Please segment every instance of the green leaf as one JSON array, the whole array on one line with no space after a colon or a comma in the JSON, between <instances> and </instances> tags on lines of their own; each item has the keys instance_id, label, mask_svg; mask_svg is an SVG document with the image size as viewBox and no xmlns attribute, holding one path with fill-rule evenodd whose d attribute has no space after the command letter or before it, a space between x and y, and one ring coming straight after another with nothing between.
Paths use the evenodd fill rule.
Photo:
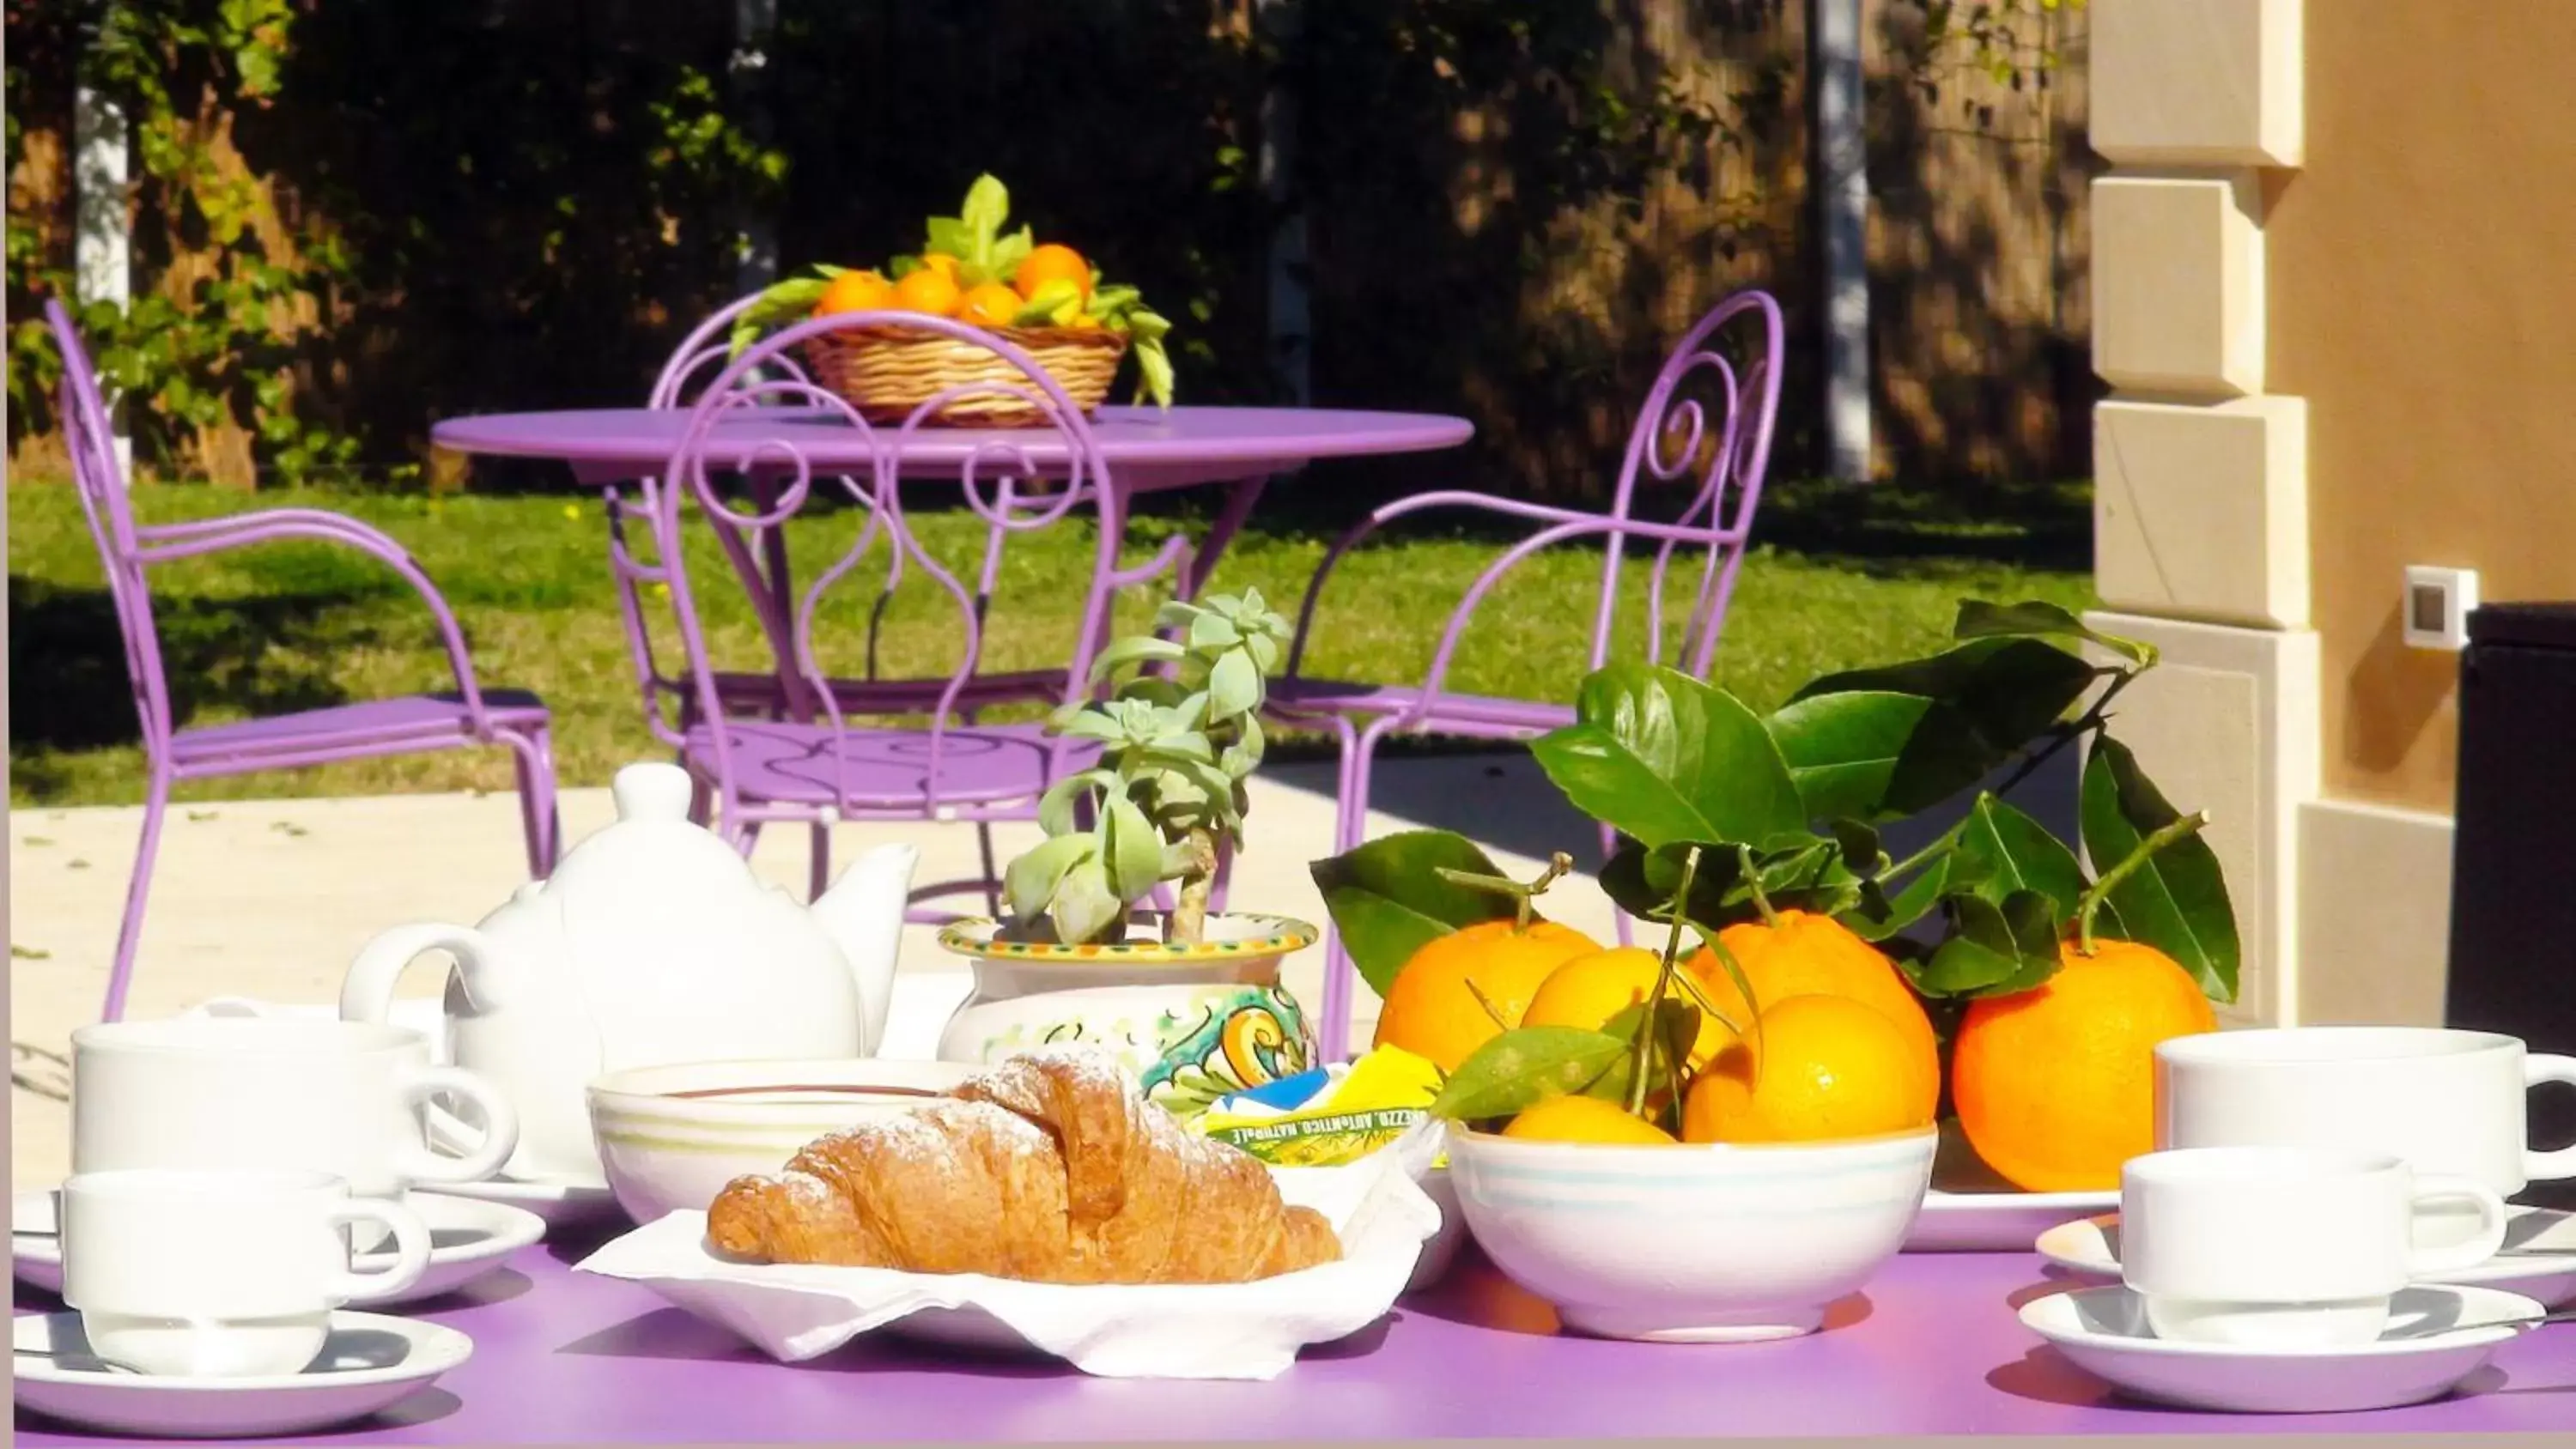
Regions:
<instances>
[{"instance_id":1,"label":"green leaf","mask_svg":"<svg viewBox=\"0 0 2576 1449\"><path fill-rule=\"evenodd\" d=\"M1066 872L1053 895L1048 910L1060 942L1075 944L1100 940L1122 925L1128 904L1108 888L1105 864L1094 854L1079 861Z\"/></svg>"},{"instance_id":2,"label":"green leaf","mask_svg":"<svg viewBox=\"0 0 2576 1449\"><path fill-rule=\"evenodd\" d=\"M1041 829L1050 836L1064 836L1076 833L1075 807L1084 794L1094 790L1115 791L1120 783L1116 773L1103 768L1092 768L1059 779L1041 798L1039 810Z\"/></svg>"},{"instance_id":3,"label":"green leaf","mask_svg":"<svg viewBox=\"0 0 2576 1449\"><path fill-rule=\"evenodd\" d=\"M1104 648L1095 658L1090 679L1096 683L1136 664L1148 662L1173 662L1182 658L1185 651L1179 643L1151 635L1122 636Z\"/></svg>"},{"instance_id":4,"label":"green leaf","mask_svg":"<svg viewBox=\"0 0 2576 1449\"><path fill-rule=\"evenodd\" d=\"M1920 720L1934 702L1920 695L1857 690L1823 695L1791 703L1769 717L1766 724L1788 766L1809 820L1843 816L1863 820L1883 818L1890 782Z\"/></svg>"},{"instance_id":5,"label":"green leaf","mask_svg":"<svg viewBox=\"0 0 2576 1449\"><path fill-rule=\"evenodd\" d=\"M1577 809L1650 847L1673 842L1759 842L1802 833L1806 818L1795 781L1763 721L1729 694L1667 667L1624 663L1597 671L1584 681L1577 700L1577 722L1532 741L1532 754Z\"/></svg>"},{"instance_id":6,"label":"green leaf","mask_svg":"<svg viewBox=\"0 0 2576 1449\"><path fill-rule=\"evenodd\" d=\"M1625 840L1599 874L1601 889L1626 912L1644 919L1668 921L1687 855L1695 845L1701 853L1684 918L1707 932L1760 918L1760 907L1746 882L1739 856L1731 843L1678 841L1652 848ZM1849 868L1840 843L1811 837L1754 856L1764 898L1775 910L1794 909L1830 916L1855 907L1862 899L1861 877Z\"/></svg>"},{"instance_id":7,"label":"green leaf","mask_svg":"<svg viewBox=\"0 0 2576 1449\"><path fill-rule=\"evenodd\" d=\"M2062 918L2071 918L2089 884L2075 853L2033 818L1990 793L1981 794L1962 824L1956 844L1949 879L1952 890L1968 890L1998 905L2015 892L2030 890L2049 896Z\"/></svg>"},{"instance_id":8,"label":"green leaf","mask_svg":"<svg viewBox=\"0 0 2576 1449\"><path fill-rule=\"evenodd\" d=\"M1145 897L1162 877L1162 839L1142 810L1125 795L1112 795L1100 820L1101 851L1108 889L1127 904Z\"/></svg>"},{"instance_id":9,"label":"green leaf","mask_svg":"<svg viewBox=\"0 0 2576 1449\"><path fill-rule=\"evenodd\" d=\"M2152 664L2158 654L2152 645L2100 632L2084 624L2078 616L2056 604L2031 600L2012 605L1999 605L1979 600L1965 600L1960 603L1953 633L1958 640L1994 637L2041 637L2091 642L2140 665Z\"/></svg>"},{"instance_id":10,"label":"green leaf","mask_svg":"<svg viewBox=\"0 0 2576 1449\"><path fill-rule=\"evenodd\" d=\"M1046 839L1014 859L1004 873L1004 894L1015 919L1028 922L1044 912L1067 872L1080 862L1091 857L1097 849L1097 840L1089 834L1066 834Z\"/></svg>"},{"instance_id":11,"label":"green leaf","mask_svg":"<svg viewBox=\"0 0 2576 1449\"><path fill-rule=\"evenodd\" d=\"M1313 862L1309 868L1344 947L1362 977L1381 998L1387 994L1396 975L1420 948L1437 938L1467 926L1515 917L1514 903L1506 894L1455 884L1438 873L1444 869L1494 878L1502 872L1481 849L1461 835L1439 830L1415 830L1379 837L1348 853Z\"/></svg>"},{"instance_id":12,"label":"green leaf","mask_svg":"<svg viewBox=\"0 0 2576 1449\"><path fill-rule=\"evenodd\" d=\"M1139 381L1135 396L1139 401L1150 402L1159 407L1168 408L1172 402L1175 390L1175 372L1162 343L1155 339L1138 341L1132 350L1139 367Z\"/></svg>"},{"instance_id":13,"label":"green leaf","mask_svg":"<svg viewBox=\"0 0 2576 1449\"><path fill-rule=\"evenodd\" d=\"M990 245L991 240L997 237L1008 216L1009 196L1005 185L990 174L980 175L971 185L962 204L959 219L970 234Z\"/></svg>"},{"instance_id":14,"label":"green leaf","mask_svg":"<svg viewBox=\"0 0 2576 1449\"><path fill-rule=\"evenodd\" d=\"M1261 674L1247 652L1231 648L1216 660L1209 677L1209 701L1208 718L1212 724L1248 714L1260 704L1262 696Z\"/></svg>"},{"instance_id":15,"label":"green leaf","mask_svg":"<svg viewBox=\"0 0 2576 1449\"><path fill-rule=\"evenodd\" d=\"M1908 769L1921 772L1900 793L1892 783L1889 807L1906 814L1945 797L1929 793L1951 779L1961 788L2013 757L2060 721L2093 683L2099 672L2079 656L2038 638L1999 637L1975 638L1931 658L1825 676L1800 689L1792 704L1834 693L1877 692L1915 695L1948 707L1927 710L1906 749Z\"/></svg>"},{"instance_id":16,"label":"green leaf","mask_svg":"<svg viewBox=\"0 0 2576 1449\"><path fill-rule=\"evenodd\" d=\"M2169 956L2191 973L2214 1002L2235 1001L2241 957L2238 927L2219 859L2204 838L2194 833L2165 845L2107 893L2108 908L2116 911L2120 937L2145 944ZM2139 768L2129 748L2103 734L2095 739L2082 779L2080 813L2082 842L2096 872L2106 873L2133 854L2148 835L2181 817Z\"/></svg>"},{"instance_id":17,"label":"green leaf","mask_svg":"<svg viewBox=\"0 0 2576 1449\"><path fill-rule=\"evenodd\" d=\"M1974 894L1953 895L1947 901L1954 931L1933 954L1912 973L1917 986L1925 996L1984 996L2014 994L2042 985L2059 966L2060 917L2051 898L2038 891L2016 891L1998 903Z\"/></svg>"},{"instance_id":18,"label":"green leaf","mask_svg":"<svg viewBox=\"0 0 2576 1449\"><path fill-rule=\"evenodd\" d=\"M1078 314L1081 303L1081 292L1078 284L1069 279L1059 278L1046 284L1030 297L1013 319L1014 326L1062 325L1071 321L1073 316Z\"/></svg>"},{"instance_id":19,"label":"green leaf","mask_svg":"<svg viewBox=\"0 0 2576 1449\"><path fill-rule=\"evenodd\" d=\"M1468 1121L1513 1115L1546 1098L1590 1091L1623 1067L1633 1044L1599 1031L1553 1026L1519 1028L1501 1033L1478 1047L1449 1077L1428 1110L1433 1116Z\"/></svg>"},{"instance_id":20,"label":"green leaf","mask_svg":"<svg viewBox=\"0 0 2576 1449\"><path fill-rule=\"evenodd\" d=\"M1863 881L1860 902L1846 910L1837 918L1856 934L1873 943L1888 941L1905 931L1935 907L1947 892L1953 857L1946 853L1934 857L1891 896L1878 881Z\"/></svg>"}]
</instances>

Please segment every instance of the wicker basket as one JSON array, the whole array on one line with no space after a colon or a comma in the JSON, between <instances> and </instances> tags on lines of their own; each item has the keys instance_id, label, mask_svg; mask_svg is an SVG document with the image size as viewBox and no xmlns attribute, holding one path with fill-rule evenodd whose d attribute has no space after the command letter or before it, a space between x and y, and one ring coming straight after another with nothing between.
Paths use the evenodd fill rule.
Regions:
<instances>
[{"instance_id":1,"label":"wicker basket","mask_svg":"<svg viewBox=\"0 0 2576 1449\"><path fill-rule=\"evenodd\" d=\"M953 399L926 421L953 426L1024 427L1043 425L1047 417L1028 399L1037 386L1017 365L989 349L927 330L871 327L819 334L803 344L813 382L844 398L871 423L901 423L942 391L983 382L1008 390ZM1101 328L991 328L992 334L1030 354L1087 416L1105 400L1127 350L1127 336Z\"/></svg>"}]
</instances>

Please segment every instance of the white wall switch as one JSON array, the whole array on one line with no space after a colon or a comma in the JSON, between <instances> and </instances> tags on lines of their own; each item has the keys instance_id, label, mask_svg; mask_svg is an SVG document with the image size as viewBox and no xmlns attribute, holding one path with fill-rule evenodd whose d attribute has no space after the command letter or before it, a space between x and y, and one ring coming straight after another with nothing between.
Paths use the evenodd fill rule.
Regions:
<instances>
[{"instance_id":1,"label":"white wall switch","mask_svg":"<svg viewBox=\"0 0 2576 1449\"><path fill-rule=\"evenodd\" d=\"M2405 593L2402 605L2404 642L2408 647L2455 652L2466 648L2469 615L2478 605L2478 576L2475 570L2409 565L2405 571Z\"/></svg>"}]
</instances>

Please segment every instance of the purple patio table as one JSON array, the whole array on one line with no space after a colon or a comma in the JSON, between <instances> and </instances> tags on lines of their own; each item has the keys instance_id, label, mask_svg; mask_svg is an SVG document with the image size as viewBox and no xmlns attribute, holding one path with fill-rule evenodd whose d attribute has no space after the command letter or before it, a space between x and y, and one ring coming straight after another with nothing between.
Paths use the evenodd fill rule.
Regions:
<instances>
[{"instance_id":1,"label":"purple patio table","mask_svg":"<svg viewBox=\"0 0 2576 1449\"><path fill-rule=\"evenodd\" d=\"M377 1421L294 1443L480 1444L600 1441L1084 1443L1445 1440L1465 1438L1936 1438L1950 1436L2466 1433L2565 1434L2576 1430L2576 1329L2540 1329L2507 1344L2465 1391L2432 1404L2360 1415L2247 1416L2161 1410L2118 1401L2018 1325L2014 1305L2057 1287L2032 1254L1902 1256L1812 1337L1762 1345L1649 1346L1561 1336L1549 1309L1505 1281L1471 1249L1439 1289L1402 1302L1390 1319L1344 1343L1312 1350L1282 1377L1265 1382L1107 1380L1087 1377L1050 1360L959 1356L872 1334L808 1364L780 1365L637 1286L571 1272L587 1244L535 1245L475 1291L419 1311L474 1338L472 1360ZM71 1445L101 1441L21 1414L19 1445ZM19 1312L56 1308L56 1299L20 1286Z\"/></svg>"},{"instance_id":2,"label":"purple patio table","mask_svg":"<svg viewBox=\"0 0 2576 1449\"><path fill-rule=\"evenodd\" d=\"M1111 485L1126 496L1222 483L1232 485L1189 564L1182 592L1193 597L1254 506L1267 479L1323 459L1438 451L1462 445L1473 436L1473 424L1456 417L1398 412L1294 408L1105 406L1092 419L1093 433L1109 466ZM600 485L656 474L666 465L690 414L688 409L631 408L474 415L443 420L432 427L433 445L471 455L548 459L563 462L585 484ZM783 444L792 446L819 472L868 464L868 445L860 431L824 409L776 408L720 419L709 457L732 465L750 462ZM1001 441L1023 446L1033 466L1046 468L1054 434L977 428L923 428L904 441L903 467L954 478L976 450Z\"/></svg>"}]
</instances>

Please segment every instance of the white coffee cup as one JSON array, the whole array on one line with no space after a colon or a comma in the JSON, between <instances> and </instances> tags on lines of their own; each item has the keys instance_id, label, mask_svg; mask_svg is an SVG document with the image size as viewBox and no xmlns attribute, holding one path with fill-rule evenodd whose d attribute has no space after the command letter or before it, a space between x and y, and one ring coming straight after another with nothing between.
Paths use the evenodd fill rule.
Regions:
<instances>
[{"instance_id":1,"label":"white coffee cup","mask_svg":"<svg viewBox=\"0 0 2576 1449\"><path fill-rule=\"evenodd\" d=\"M2368 1343L2385 1330L2394 1295L2419 1275L2459 1269L2491 1258L2505 1240L2507 1209L2497 1193L2472 1179L2420 1175L2394 1155L2350 1148L2236 1147L2151 1152L2124 1163L2120 1215L2120 1258L2124 1282L2140 1296L2149 1325L2159 1338L2258 1348L2297 1348ZM2463 1243L2433 1250L2415 1247L2411 1228L2418 1208L2437 1199L2466 1203L2479 1215L2475 1235Z\"/></svg>"},{"instance_id":2,"label":"white coffee cup","mask_svg":"<svg viewBox=\"0 0 2576 1449\"><path fill-rule=\"evenodd\" d=\"M64 1302L80 1313L91 1351L101 1359L151 1375L195 1377L273 1376L300 1373L321 1355L331 1312L345 1303L399 1292L418 1280L430 1261L431 1237L420 1218L395 1202L352 1197L346 1180L321 1172L136 1170L74 1174L62 1186L59 1220ZM349 1228L360 1223L391 1235L396 1262L383 1272L353 1272Z\"/></svg>"},{"instance_id":3,"label":"white coffee cup","mask_svg":"<svg viewBox=\"0 0 2576 1449\"><path fill-rule=\"evenodd\" d=\"M497 1088L466 1070L431 1064L427 1040L415 1030L327 1018L195 1016L89 1025L72 1033L72 1169L76 1173L137 1169L264 1169L325 1172L345 1180L360 1198L395 1198L414 1185L479 1181L497 1174L516 1145L517 1118ZM455 1157L432 1151L424 1126L424 1104L440 1093L462 1098L483 1126L482 1141ZM382 1237L361 1231L359 1247L372 1249Z\"/></svg>"},{"instance_id":4,"label":"white coffee cup","mask_svg":"<svg viewBox=\"0 0 2576 1449\"><path fill-rule=\"evenodd\" d=\"M2203 1033L2167 1040L2154 1049L2155 1146L2160 1149L2267 1145L2353 1148L2392 1154L2423 1173L2470 1178L2509 1198L2534 1181L2576 1177L2576 1145L2541 1152L2529 1146L2528 1092L2540 1083L2576 1084L2576 1057L2531 1054L2511 1036L2447 1028L2312 1026ZM2418 1239L2429 1246L2460 1241L2469 1224L2454 1210L2419 1215Z\"/></svg>"}]
</instances>

